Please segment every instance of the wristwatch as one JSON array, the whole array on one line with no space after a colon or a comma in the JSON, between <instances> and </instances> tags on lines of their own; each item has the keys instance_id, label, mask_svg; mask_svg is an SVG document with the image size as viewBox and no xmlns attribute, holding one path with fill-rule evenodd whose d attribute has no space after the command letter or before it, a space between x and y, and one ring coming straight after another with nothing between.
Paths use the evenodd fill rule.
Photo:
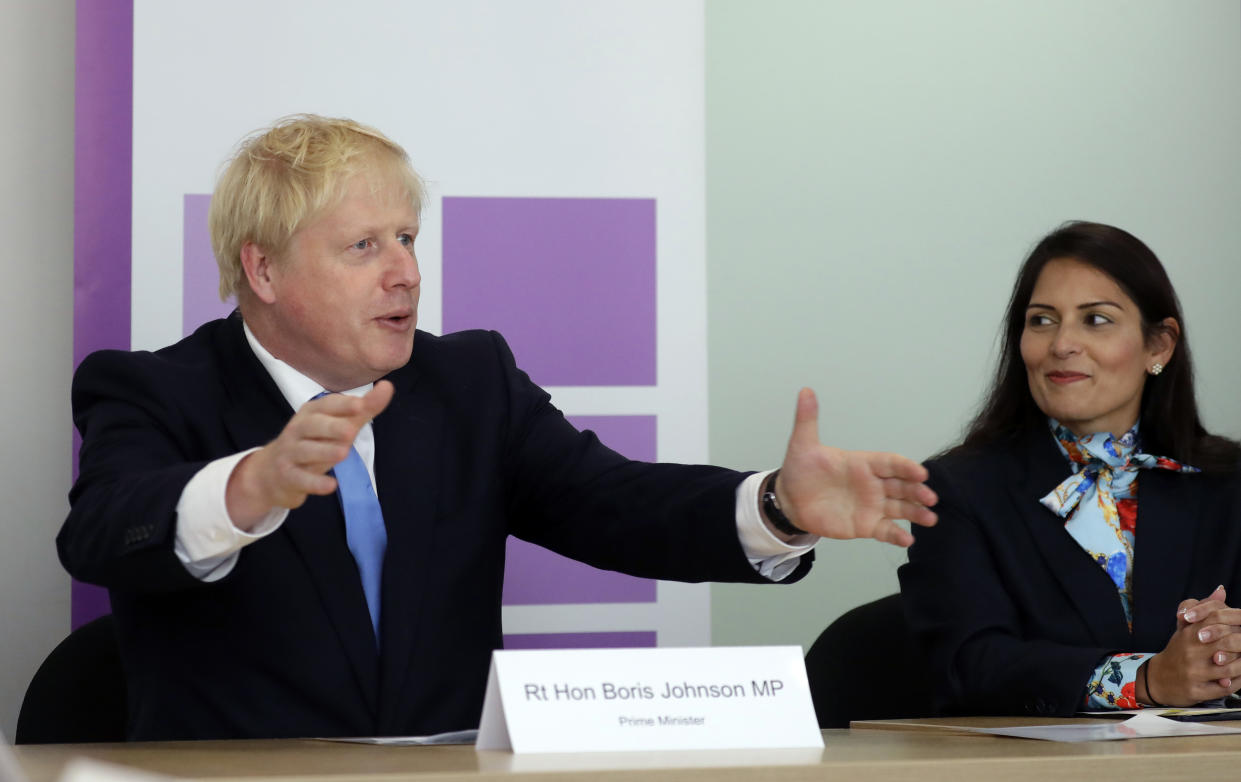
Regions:
<instances>
[{"instance_id":1,"label":"wristwatch","mask_svg":"<svg viewBox=\"0 0 1241 782\"><path fill-rule=\"evenodd\" d=\"M761 498L761 507L764 514L776 529L785 534L792 535L803 535L808 533L804 530L799 528L793 524L781 509L775 490L777 480L780 470L778 469L771 474Z\"/></svg>"}]
</instances>

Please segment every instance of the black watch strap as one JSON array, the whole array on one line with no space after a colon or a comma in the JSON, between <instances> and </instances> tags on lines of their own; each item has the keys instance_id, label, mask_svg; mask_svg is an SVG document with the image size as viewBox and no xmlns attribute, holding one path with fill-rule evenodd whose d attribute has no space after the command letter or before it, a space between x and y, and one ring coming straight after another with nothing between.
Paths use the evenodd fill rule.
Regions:
<instances>
[{"instance_id":1,"label":"black watch strap","mask_svg":"<svg viewBox=\"0 0 1241 782\"><path fill-rule=\"evenodd\" d=\"M780 470L778 469L772 473L767 482L767 486L761 497L761 506L764 514L776 529L785 534L792 535L803 535L808 533L793 524L781 509L775 490Z\"/></svg>"}]
</instances>

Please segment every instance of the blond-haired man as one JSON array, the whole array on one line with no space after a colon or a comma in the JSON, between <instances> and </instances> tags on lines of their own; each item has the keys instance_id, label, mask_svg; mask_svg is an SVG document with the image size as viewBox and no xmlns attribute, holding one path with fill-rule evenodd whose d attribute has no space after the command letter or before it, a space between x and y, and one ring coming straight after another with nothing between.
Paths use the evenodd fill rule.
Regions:
<instances>
[{"instance_id":1,"label":"blond-haired man","mask_svg":"<svg viewBox=\"0 0 1241 782\"><path fill-rule=\"evenodd\" d=\"M713 467L631 463L573 427L515 364L501 336L488 331L435 336L415 330L420 277L414 251L424 190L401 148L374 130L346 120L298 115L246 140L221 177L211 206L211 230L224 295L237 294L239 311L156 353L99 352L84 360L73 382L74 419L82 434L81 471L57 545L63 562L74 577L109 587L127 671L133 739L416 734L476 726L491 650L501 645L500 604L505 539L510 533L597 566L653 578L744 581L796 580L809 568L815 536L876 538L907 546L910 537L892 519L933 523L922 467L897 455L838 451L818 444L814 395L804 389L782 471L749 475Z\"/></svg>"}]
</instances>

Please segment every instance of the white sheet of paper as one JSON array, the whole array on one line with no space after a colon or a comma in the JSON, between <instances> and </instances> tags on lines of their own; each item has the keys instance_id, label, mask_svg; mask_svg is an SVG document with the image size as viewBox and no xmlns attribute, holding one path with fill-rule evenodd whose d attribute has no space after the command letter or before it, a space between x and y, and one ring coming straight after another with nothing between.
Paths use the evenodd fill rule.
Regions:
<instances>
[{"instance_id":1,"label":"white sheet of paper","mask_svg":"<svg viewBox=\"0 0 1241 782\"><path fill-rule=\"evenodd\" d=\"M1144 709L1110 710L1084 711L1078 712L1079 716L1110 718L1120 718L1145 713L1168 717L1174 715L1187 718L1199 716L1230 720L1234 719L1241 720L1241 708L1235 707L1157 707Z\"/></svg>"},{"instance_id":2,"label":"white sheet of paper","mask_svg":"<svg viewBox=\"0 0 1241 782\"><path fill-rule=\"evenodd\" d=\"M1081 742L1177 736L1213 735L1219 734L1241 733L1241 729L1198 723L1173 721L1153 714L1140 713L1123 722L1100 724L1055 725L1003 728L965 728L971 731L996 735L1063 742Z\"/></svg>"},{"instance_id":3,"label":"white sheet of paper","mask_svg":"<svg viewBox=\"0 0 1241 782\"><path fill-rule=\"evenodd\" d=\"M498 651L493 654L477 748L527 753L745 748L822 748L822 740L810 696L800 647L682 648Z\"/></svg>"},{"instance_id":4,"label":"white sheet of paper","mask_svg":"<svg viewBox=\"0 0 1241 782\"><path fill-rule=\"evenodd\" d=\"M59 778L59 782L172 782L175 778L83 757L75 757L66 764Z\"/></svg>"},{"instance_id":5,"label":"white sheet of paper","mask_svg":"<svg viewBox=\"0 0 1241 782\"><path fill-rule=\"evenodd\" d=\"M58 782L171 782L174 778L115 764L99 761L84 757L74 757L67 762L58 778ZM0 782L29 782L29 778L16 759L4 734L0 732Z\"/></svg>"},{"instance_id":6,"label":"white sheet of paper","mask_svg":"<svg viewBox=\"0 0 1241 782\"><path fill-rule=\"evenodd\" d=\"M472 730L455 731L423 736L381 737L360 737L324 738L319 740L347 743L394 746L456 745L475 743L478 735L478 730Z\"/></svg>"}]
</instances>

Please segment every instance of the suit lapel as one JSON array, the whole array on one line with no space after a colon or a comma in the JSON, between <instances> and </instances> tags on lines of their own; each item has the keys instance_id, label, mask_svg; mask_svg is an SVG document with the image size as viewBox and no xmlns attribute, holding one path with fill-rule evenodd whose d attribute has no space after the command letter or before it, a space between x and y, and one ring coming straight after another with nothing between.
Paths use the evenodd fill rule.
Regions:
<instances>
[{"instance_id":1,"label":"suit lapel","mask_svg":"<svg viewBox=\"0 0 1241 782\"><path fill-rule=\"evenodd\" d=\"M1068 463L1056 446L1050 432L1044 430L1032 433L1017 453L1029 454L1027 459L1018 458L1014 463L1017 472L1008 483L1014 505L1030 531L1041 554L1073 605L1083 618L1097 645L1122 649L1130 646L1130 636L1122 605L1115 586L1105 572L1081 547L1065 529L1063 520L1038 501L1071 474Z\"/></svg>"},{"instance_id":2,"label":"suit lapel","mask_svg":"<svg viewBox=\"0 0 1241 782\"><path fill-rule=\"evenodd\" d=\"M332 625L350 663L370 713L375 714L378 689L378 655L369 613L356 564L347 546L343 515L338 497L334 494L326 496L310 496L302 507L293 512L277 534L286 535L303 560L322 606Z\"/></svg>"},{"instance_id":3,"label":"suit lapel","mask_svg":"<svg viewBox=\"0 0 1241 782\"><path fill-rule=\"evenodd\" d=\"M325 612L349 660L369 711L375 714L378 686L377 655L368 611L357 568L345 539L343 514L337 495L309 497L303 506L293 511L274 535L285 537L300 556ZM229 320L221 347L221 363L230 382L230 407L224 415L225 424L238 450L260 446L274 439L294 413L272 379L252 352L242 331L240 317L234 314Z\"/></svg>"},{"instance_id":4,"label":"suit lapel","mask_svg":"<svg viewBox=\"0 0 1241 782\"><path fill-rule=\"evenodd\" d=\"M436 540L444 417L443 405L426 383L419 383L411 365L389 377L397 388L393 401L374 421L376 451L375 469L388 537L383 576L382 645L380 668L381 691L379 724L382 730L399 728L405 681L414 662L416 646L428 640L418 636L423 627L420 617L427 595L438 588L431 580Z\"/></svg>"},{"instance_id":5,"label":"suit lapel","mask_svg":"<svg viewBox=\"0 0 1241 782\"><path fill-rule=\"evenodd\" d=\"M1174 473L1163 470L1143 470L1138 479L1138 510L1135 534L1134 591L1134 636L1144 644L1138 651L1157 651L1165 644L1174 625L1177 603L1188 597L1202 599L1205 595L1187 595L1192 567L1191 559L1202 510L1199 506L1204 488L1198 476Z\"/></svg>"},{"instance_id":6,"label":"suit lapel","mask_svg":"<svg viewBox=\"0 0 1241 782\"><path fill-rule=\"evenodd\" d=\"M225 411L224 423L239 451L263 445L276 437L293 413L271 377L254 354L244 336L240 315L235 312L226 321L216 348L228 392L228 407Z\"/></svg>"}]
</instances>

